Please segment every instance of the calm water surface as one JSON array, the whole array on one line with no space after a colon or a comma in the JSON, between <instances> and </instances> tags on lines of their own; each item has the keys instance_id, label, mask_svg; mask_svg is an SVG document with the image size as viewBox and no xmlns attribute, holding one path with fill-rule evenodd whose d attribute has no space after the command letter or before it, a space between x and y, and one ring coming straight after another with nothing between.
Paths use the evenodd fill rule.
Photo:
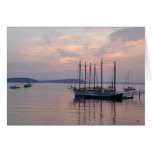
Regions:
<instances>
[{"instance_id":1,"label":"calm water surface","mask_svg":"<svg viewBox=\"0 0 152 152\"><path fill-rule=\"evenodd\" d=\"M75 99L72 90L67 89L67 84L61 84L41 83L33 84L33 87L29 88L24 88L22 83L17 84L17 86L21 86L21 89L14 90L9 88L10 85L14 85L8 83L8 94L7 115L7 119L8 125L144 125L145 117L145 97L143 93L140 98L140 100L138 95L135 96L134 99L126 100L121 101L123 102L118 102L95 100L85 99L87 100L81 99ZM144 85L136 85L137 90L144 90ZM121 85L117 85L119 91L123 86Z\"/></svg>"}]
</instances>

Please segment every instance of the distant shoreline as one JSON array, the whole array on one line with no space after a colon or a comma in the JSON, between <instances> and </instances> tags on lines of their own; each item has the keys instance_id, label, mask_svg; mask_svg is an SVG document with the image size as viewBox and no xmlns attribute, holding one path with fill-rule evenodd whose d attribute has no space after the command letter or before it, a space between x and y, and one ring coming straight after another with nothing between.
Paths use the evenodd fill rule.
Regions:
<instances>
[{"instance_id":1,"label":"distant shoreline","mask_svg":"<svg viewBox=\"0 0 152 152\"><path fill-rule=\"evenodd\" d=\"M8 78L7 81L7 83L78 83L78 79L68 79L54 80L37 80L29 78ZM142 82L131 82L128 84L138 84L141 85L139 84L143 85L146 83ZM103 84L110 84L112 83L108 81L104 81ZM117 84L124 84L124 82L117 82ZM84 80L81 80L81 83L84 83ZM99 82L98 84L100 84Z\"/></svg>"}]
</instances>

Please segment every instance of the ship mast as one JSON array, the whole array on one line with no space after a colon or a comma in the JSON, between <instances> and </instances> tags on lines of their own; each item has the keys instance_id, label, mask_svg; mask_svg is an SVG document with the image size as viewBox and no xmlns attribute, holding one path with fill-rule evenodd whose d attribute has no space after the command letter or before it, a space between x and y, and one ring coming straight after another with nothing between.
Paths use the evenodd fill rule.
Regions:
<instances>
[{"instance_id":1,"label":"ship mast","mask_svg":"<svg viewBox=\"0 0 152 152\"><path fill-rule=\"evenodd\" d=\"M91 89L91 64L90 62L90 66L89 75L89 89Z\"/></svg>"},{"instance_id":2,"label":"ship mast","mask_svg":"<svg viewBox=\"0 0 152 152\"><path fill-rule=\"evenodd\" d=\"M114 95L116 92L116 62L114 60Z\"/></svg>"},{"instance_id":3,"label":"ship mast","mask_svg":"<svg viewBox=\"0 0 152 152\"><path fill-rule=\"evenodd\" d=\"M86 64L86 60L85 63L85 76L84 87L85 91L86 89L86 66L87 68Z\"/></svg>"},{"instance_id":4,"label":"ship mast","mask_svg":"<svg viewBox=\"0 0 152 152\"><path fill-rule=\"evenodd\" d=\"M79 89L80 91L80 87L81 75L81 59L79 62Z\"/></svg>"},{"instance_id":5,"label":"ship mast","mask_svg":"<svg viewBox=\"0 0 152 152\"><path fill-rule=\"evenodd\" d=\"M103 91L103 63L101 58L101 94Z\"/></svg>"},{"instance_id":6,"label":"ship mast","mask_svg":"<svg viewBox=\"0 0 152 152\"><path fill-rule=\"evenodd\" d=\"M94 63L94 90L95 88L95 83L96 71L96 65Z\"/></svg>"},{"instance_id":7,"label":"ship mast","mask_svg":"<svg viewBox=\"0 0 152 152\"><path fill-rule=\"evenodd\" d=\"M129 87L129 70L128 72L128 89Z\"/></svg>"}]
</instances>

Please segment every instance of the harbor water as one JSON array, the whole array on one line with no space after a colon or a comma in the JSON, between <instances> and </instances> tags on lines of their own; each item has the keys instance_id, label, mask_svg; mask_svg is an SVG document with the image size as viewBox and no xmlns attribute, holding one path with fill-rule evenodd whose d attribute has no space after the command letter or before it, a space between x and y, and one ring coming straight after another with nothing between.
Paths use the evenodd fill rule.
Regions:
<instances>
[{"instance_id":1,"label":"harbor water","mask_svg":"<svg viewBox=\"0 0 152 152\"><path fill-rule=\"evenodd\" d=\"M74 94L71 89L67 89L67 84L51 83L34 83L32 87L28 88L24 88L22 83L17 83L14 85L20 86L20 89L10 89L9 87L14 84L8 82L7 103L7 124L10 125L145 125L145 95L143 94L139 95L135 95L133 99L122 100L122 102L103 100L99 100L76 98L75 99ZM138 90L144 90L144 85L133 85ZM118 84L117 87L118 90L122 90L123 86L124 85ZM105 84L104 87L109 86Z\"/></svg>"}]
</instances>

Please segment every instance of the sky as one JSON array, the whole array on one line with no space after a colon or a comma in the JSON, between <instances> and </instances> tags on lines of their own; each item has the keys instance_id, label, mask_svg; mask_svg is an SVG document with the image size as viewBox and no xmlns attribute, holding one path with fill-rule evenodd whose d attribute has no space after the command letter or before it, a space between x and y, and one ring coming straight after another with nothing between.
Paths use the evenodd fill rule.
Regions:
<instances>
[{"instance_id":1,"label":"sky","mask_svg":"<svg viewBox=\"0 0 152 152\"><path fill-rule=\"evenodd\" d=\"M7 72L8 78L19 77L26 77L41 80L63 79L70 78L77 78L78 72L78 63L80 59L82 63L82 70L84 70L84 62L87 61L87 70L88 72L89 63L91 62L93 67L95 63L97 70L98 75L100 71L100 65L101 57L103 60L103 81L111 81L113 72L113 62L116 61L117 67L117 81L124 82L127 76L128 70L130 74L130 81L135 82L144 82L145 70L145 27L78 27L8 27L7 32L7 51L8 57Z\"/></svg>"}]
</instances>

